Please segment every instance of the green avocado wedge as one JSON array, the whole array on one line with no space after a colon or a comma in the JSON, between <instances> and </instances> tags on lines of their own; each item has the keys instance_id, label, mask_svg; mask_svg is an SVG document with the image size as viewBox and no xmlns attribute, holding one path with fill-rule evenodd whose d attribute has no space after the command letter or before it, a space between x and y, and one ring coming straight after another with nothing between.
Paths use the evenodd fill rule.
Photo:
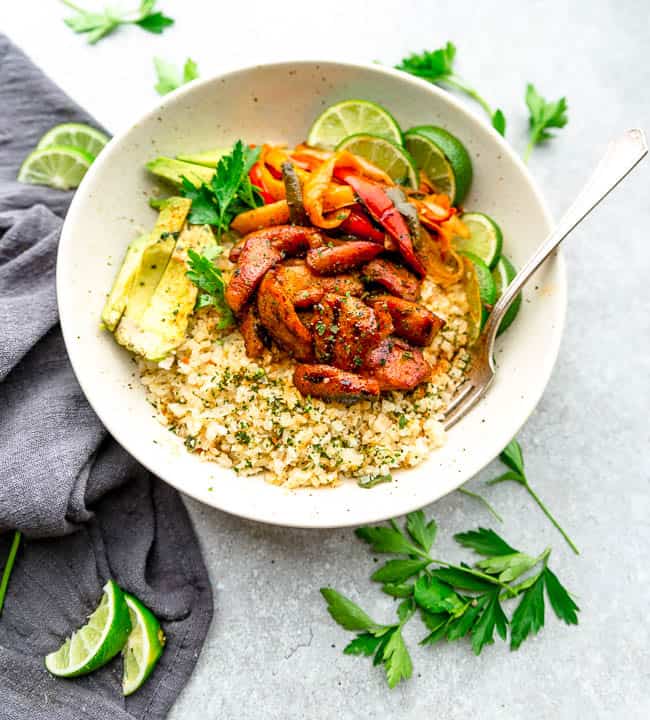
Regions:
<instances>
[{"instance_id":1,"label":"green avocado wedge","mask_svg":"<svg viewBox=\"0 0 650 720\"><path fill-rule=\"evenodd\" d=\"M114 331L117 343L129 347L129 337L124 328L142 316L164 272L174 248L177 234L182 230L191 206L191 200L173 196L163 202L156 225L151 233L137 239L130 245L102 313L102 321L107 329Z\"/></svg>"},{"instance_id":2,"label":"green avocado wedge","mask_svg":"<svg viewBox=\"0 0 650 720\"><path fill-rule=\"evenodd\" d=\"M119 324L116 334L116 340L131 351L149 360L161 360L181 344L185 336L189 318L194 308L198 290L188 277L187 252L192 249L200 253L215 242L214 234L208 225L191 225L185 227L174 242L172 235L160 241L165 244L165 253L170 237L173 243L171 254L158 283L143 309L137 308L138 314L129 315L128 308Z\"/></svg>"},{"instance_id":3,"label":"green avocado wedge","mask_svg":"<svg viewBox=\"0 0 650 720\"><path fill-rule=\"evenodd\" d=\"M179 187L182 185L182 178L185 177L192 183L197 186L203 183L209 183L214 173L214 166L208 168L204 165L192 163L166 157L159 157L146 164L146 168L155 176L173 184L174 186Z\"/></svg>"}]
</instances>

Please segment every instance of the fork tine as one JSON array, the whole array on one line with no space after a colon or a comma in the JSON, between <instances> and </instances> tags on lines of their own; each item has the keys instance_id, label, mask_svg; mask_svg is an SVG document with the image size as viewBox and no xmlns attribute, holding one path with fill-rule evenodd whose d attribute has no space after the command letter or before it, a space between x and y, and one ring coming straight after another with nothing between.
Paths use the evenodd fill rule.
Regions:
<instances>
[{"instance_id":1,"label":"fork tine","mask_svg":"<svg viewBox=\"0 0 650 720\"><path fill-rule=\"evenodd\" d=\"M449 414L466 396L474 387L473 383L468 379L467 379L456 391L447 405L445 411L445 415Z\"/></svg>"},{"instance_id":2,"label":"fork tine","mask_svg":"<svg viewBox=\"0 0 650 720\"><path fill-rule=\"evenodd\" d=\"M452 410L446 413L444 421L444 429L448 430L467 414L472 407L480 400L484 393L485 388L481 386L472 386L472 392L466 393L460 402L456 403Z\"/></svg>"}]
</instances>

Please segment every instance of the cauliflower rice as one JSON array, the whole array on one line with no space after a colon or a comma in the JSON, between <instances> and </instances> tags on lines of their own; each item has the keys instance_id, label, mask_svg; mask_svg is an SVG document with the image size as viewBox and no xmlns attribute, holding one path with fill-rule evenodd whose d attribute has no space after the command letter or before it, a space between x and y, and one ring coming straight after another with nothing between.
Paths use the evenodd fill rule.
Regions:
<instances>
[{"instance_id":1,"label":"cauliflower rice","mask_svg":"<svg viewBox=\"0 0 650 720\"><path fill-rule=\"evenodd\" d=\"M156 408L161 422L183 439L187 449L244 475L263 473L269 482L289 488L331 486L351 477L364 485L389 479L392 469L419 465L432 450L444 444L445 435L441 422L442 412L463 378L469 362L468 341L468 306L462 282L443 289L427 278L423 283L420 302L447 322L424 354L434 368L433 380L408 393L392 391L373 401L366 400L349 405L302 396L291 382L295 362L284 353L267 351L258 361L246 357L243 339L238 330L216 331L219 314L209 307L197 312L191 320L186 339L175 355L158 364L138 358L138 368L150 402Z\"/></svg>"}]
</instances>

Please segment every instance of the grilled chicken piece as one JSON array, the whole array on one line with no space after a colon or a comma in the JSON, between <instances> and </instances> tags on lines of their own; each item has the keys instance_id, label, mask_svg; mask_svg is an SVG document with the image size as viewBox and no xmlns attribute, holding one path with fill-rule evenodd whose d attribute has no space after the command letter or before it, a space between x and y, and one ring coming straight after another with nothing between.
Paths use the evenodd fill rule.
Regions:
<instances>
[{"instance_id":1,"label":"grilled chicken piece","mask_svg":"<svg viewBox=\"0 0 650 720\"><path fill-rule=\"evenodd\" d=\"M381 307L389 313L394 327L394 334L416 345L425 346L429 345L435 336L444 325L444 320L437 316L422 305L390 295L373 296L368 301L376 310Z\"/></svg>"},{"instance_id":2,"label":"grilled chicken piece","mask_svg":"<svg viewBox=\"0 0 650 720\"><path fill-rule=\"evenodd\" d=\"M358 277L348 274L343 274L335 276L319 276L314 274L302 260L282 263L277 270L277 277L292 298L295 307L301 309L310 307L320 301L325 293L330 292L342 295L360 296L364 290L363 284Z\"/></svg>"},{"instance_id":3,"label":"grilled chicken piece","mask_svg":"<svg viewBox=\"0 0 650 720\"><path fill-rule=\"evenodd\" d=\"M360 241L346 241L336 245L325 245L321 247L312 249L307 253L306 260L308 266L316 273L320 275L330 275L342 272L366 263L374 258L383 251L382 246L374 242Z\"/></svg>"},{"instance_id":4,"label":"grilled chicken piece","mask_svg":"<svg viewBox=\"0 0 650 720\"><path fill-rule=\"evenodd\" d=\"M376 283L382 286L391 294L411 301L415 301L419 298L420 290L420 283L417 277L411 272L405 268L401 267L390 261L383 258L376 258L362 268L361 273L363 278L370 282Z\"/></svg>"},{"instance_id":5,"label":"grilled chicken piece","mask_svg":"<svg viewBox=\"0 0 650 720\"><path fill-rule=\"evenodd\" d=\"M302 322L297 314L290 295L279 280L275 270L270 270L266 274L260 286L257 297L257 304L260 320L273 339L298 359L304 361L313 360L312 335Z\"/></svg>"},{"instance_id":6,"label":"grilled chicken piece","mask_svg":"<svg viewBox=\"0 0 650 720\"><path fill-rule=\"evenodd\" d=\"M271 245L271 241L266 237L254 233L247 238L238 261L238 265L225 291L225 298L228 305L236 314L240 312L249 300L268 271L282 260L282 253Z\"/></svg>"},{"instance_id":7,"label":"grilled chicken piece","mask_svg":"<svg viewBox=\"0 0 650 720\"><path fill-rule=\"evenodd\" d=\"M243 311L239 319L239 329L243 337L247 356L252 359L257 358L262 356L265 348L270 345L268 335L260 320L255 303L250 303Z\"/></svg>"},{"instance_id":8,"label":"grilled chicken piece","mask_svg":"<svg viewBox=\"0 0 650 720\"><path fill-rule=\"evenodd\" d=\"M429 381L432 375L432 369L423 356L421 350L412 347L402 340L395 338L389 338L384 340L366 355L366 365L368 369L364 371L364 376L375 379L378 383L381 391L390 390L400 390L405 391L412 390L420 384Z\"/></svg>"},{"instance_id":9,"label":"grilled chicken piece","mask_svg":"<svg viewBox=\"0 0 650 720\"><path fill-rule=\"evenodd\" d=\"M374 311L358 298L341 296L329 293L315 306L314 347L317 360L348 371L358 371L363 367L367 352L381 341L381 328Z\"/></svg>"},{"instance_id":10,"label":"grilled chicken piece","mask_svg":"<svg viewBox=\"0 0 650 720\"><path fill-rule=\"evenodd\" d=\"M321 247L325 241L321 233L316 229L309 227L286 225L280 225L262 229L249 234L237 242L230 250L229 257L230 262L238 262L246 242L251 238L262 237L270 241L273 247L278 250L286 256L292 256L311 248Z\"/></svg>"},{"instance_id":11,"label":"grilled chicken piece","mask_svg":"<svg viewBox=\"0 0 650 720\"><path fill-rule=\"evenodd\" d=\"M350 403L379 396L380 388L378 383L374 378L364 377L325 364L310 365L297 365L294 371L293 380L295 386L303 395L328 399L346 403Z\"/></svg>"}]
</instances>

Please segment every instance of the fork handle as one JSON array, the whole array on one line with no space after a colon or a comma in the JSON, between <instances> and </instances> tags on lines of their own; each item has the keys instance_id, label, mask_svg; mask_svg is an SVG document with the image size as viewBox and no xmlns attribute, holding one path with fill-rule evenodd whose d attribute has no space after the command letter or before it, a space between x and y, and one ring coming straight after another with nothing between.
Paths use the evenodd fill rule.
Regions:
<instances>
[{"instance_id":1,"label":"fork handle","mask_svg":"<svg viewBox=\"0 0 650 720\"><path fill-rule=\"evenodd\" d=\"M631 171L645 156L648 151L645 135L641 129L631 129L615 140L610 141L603 157L575 201L564 214L554 230L521 269L504 291L491 312L484 331L488 345L491 346L504 315L524 285L561 242Z\"/></svg>"}]
</instances>

